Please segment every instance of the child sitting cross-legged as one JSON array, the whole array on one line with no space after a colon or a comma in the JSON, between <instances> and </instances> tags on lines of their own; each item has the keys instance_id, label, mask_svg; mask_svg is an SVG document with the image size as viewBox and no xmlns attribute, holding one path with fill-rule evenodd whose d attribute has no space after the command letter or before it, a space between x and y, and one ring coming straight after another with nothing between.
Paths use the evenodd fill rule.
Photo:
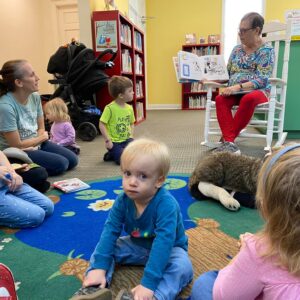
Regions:
<instances>
[{"instance_id":1,"label":"child sitting cross-legged","mask_svg":"<svg viewBox=\"0 0 300 300\"><path fill-rule=\"evenodd\" d=\"M110 94L115 100L106 106L101 116L99 124L99 128L104 139L106 149L109 151L105 153L103 160L106 161L113 160L116 164L120 164L120 158L124 149L133 139L133 132L135 119L132 106L127 103L133 100L133 94L134 96L132 80L124 76L113 76L108 83L108 89Z\"/></svg>"},{"instance_id":2,"label":"child sitting cross-legged","mask_svg":"<svg viewBox=\"0 0 300 300\"><path fill-rule=\"evenodd\" d=\"M121 158L121 168L123 175L123 186L124 192L117 197L106 222L100 239L90 259L90 266L83 282L83 286L74 296L71 300L90 299L112 299L111 291L107 289L111 282L115 264L144 265L144 273L139 285L129 291L121 290L117 299L144 299L173 300L184 287L191 282L193 275L192 265L187 252L188 243L178 202L163 186L170 166L170 161L168 149L164 144L146 139L139 139L130 143L125 149ZM123 227L128 235L120 237Z\"/></svg>"},{"instance_id":3,"label":"child sitting cross-legged","mask_svg":"<svg viewBox=\"0 0 300 300\"><path fill-rule=\"evenodd\" d=\"M241 235L241 250L226 267L220 271L212 271L202 274L195 282L192 292L191 300L230 300L234 299L251 300L255 299L274 300L300 299L300 195L300 144L296 144L284 148L276 152L267 159L260 170L256 198L258 207L265 222L264 228L257 234L248 233Z\"/></svg>"},{"instance_id":4,"label":"child sitting cross-legged","mask_svg":"<svg viewBox=\"0 0 300 300\"><path fill-rule=\"evenodd\" d=\"M68 113L68 108L65 102L60 98L54 98L45 104L45 107L44 107L46 118L52 123L50 133L50 140L55 143L69 149L78 155L80 152L80 147L76 144L75 139L76 135L75 130L70 120L70 117Z\"/></svg>"}]
</instances>

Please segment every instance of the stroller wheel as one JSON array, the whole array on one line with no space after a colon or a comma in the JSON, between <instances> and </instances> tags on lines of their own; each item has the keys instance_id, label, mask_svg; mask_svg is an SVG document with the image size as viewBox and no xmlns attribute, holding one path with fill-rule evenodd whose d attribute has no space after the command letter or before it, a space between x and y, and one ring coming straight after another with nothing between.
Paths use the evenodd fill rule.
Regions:
<instances>
[{"instance_id":1,"label":"stroller wheel","mask_svg":"<svg viewBox=\"0 0 300 300\"><path fill-rule=\"evenodd\" d=\"M77 130L77 134L80 139L84 141L92 141L97 135L97 129L94 124L93 124L89 122L84 122L79 125Z\"/></svg>"}]
</instances>

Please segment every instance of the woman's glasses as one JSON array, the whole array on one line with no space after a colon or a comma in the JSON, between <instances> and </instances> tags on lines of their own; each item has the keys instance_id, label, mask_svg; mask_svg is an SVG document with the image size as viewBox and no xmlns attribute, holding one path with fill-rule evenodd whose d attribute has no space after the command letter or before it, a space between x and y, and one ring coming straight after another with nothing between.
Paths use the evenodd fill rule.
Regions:
<instances>
[{"instance_id":1,"label":"woman's glasses","mask_svg":"<svg viewBox=\"0 0 300 300\"><path fill-rule=\"evenodd\" d=\"M246 28L242 29L244 28L239 28L238 31L239 34L242 35L246 33L248 31L253 29L255 28Z\"/></svg>"}]
</instances>

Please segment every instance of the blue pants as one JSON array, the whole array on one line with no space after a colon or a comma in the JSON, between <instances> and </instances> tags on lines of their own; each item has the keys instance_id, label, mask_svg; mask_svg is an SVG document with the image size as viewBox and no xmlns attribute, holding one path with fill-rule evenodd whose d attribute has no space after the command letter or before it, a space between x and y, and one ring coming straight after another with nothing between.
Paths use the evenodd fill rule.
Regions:
<instances>
[{"instance_id":1,"label":"blue pants","mask_svg":"<svg viewBox=\"0 0 300 300\"><path fill-rule=\"evenodd\" d=\"M39 226L43 222L45 217L49 216L53 213L54 209L54 205L52 201L47 197L36 190L32 188L27 184L23 184L17 191L11 192L8 190L7 186L0 188L0 225L9 227L14 228L19 228L34 227Z\"/></svg>"},{"instance_id":2,"label":"blue pants","mask_svg":"<svg viewBox=\"0 0 300 300\"><path fill-rule=\"evenodd\" d=\"M183 249L179 247L173 247L169 260L162 278L154 294L155 298L159 300L174 300L181 290L191 282L193 278L193 272L192 265L187 252ZM107 283L110 285L115 266L115 264L130 265L146 265L149 257L150 251L133 243L129 236L118 238L116 245L114 256L114 261L106 274Z\"/></svg>"},{"instance_id":3,"label":"blue pants","mask_svg":"<svg viewBox=\"0 0 300 300\"><path fill-rule=\"evenodd\" d=\"M213 300L213 289L214 283L218 275L218 271L209 271L199 276L196 281L195 281L192 289L191 300Z\"/></svg>"},{"instance_id":4,"label":"blue pants","mask_svg":"<svg viewBox=\"0 0 300 300\"><path fill-rule=\"evenodd\" d=\"M70 150L62 146L56 144L50 141L47 141L42 143L39 150L27 151L26 152L33 162L45 168L50 176L58 175L62 173L75 167L78 163L78 159L77 155Z\"/></svg>"},{"instance_id":5,"label":"blue pants","mask_svg":"<svg viewBox=\"0 0 300 300\"><path fill-rule=\"evenodd\" d=\"M120 162L121 156L125 148L129 143L133 141L133 139L131 138L123 142L119 143L113 143L113 148L110 149L109 152L113 160L118 164L120 164Z\"/></svg>"}]
</instances>

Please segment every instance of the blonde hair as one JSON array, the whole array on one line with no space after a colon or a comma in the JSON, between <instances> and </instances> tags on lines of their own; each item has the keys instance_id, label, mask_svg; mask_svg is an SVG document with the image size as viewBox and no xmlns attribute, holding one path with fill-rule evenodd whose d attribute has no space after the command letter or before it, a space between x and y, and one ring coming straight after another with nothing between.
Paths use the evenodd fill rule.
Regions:
<instances>
[{"instance_id":1,"label":"blonde hair","mask_svg":"<svg viewBox=\"0 0 300 300\"><path fill-rule=\"evenodd\" d=\"M68 113L68 108L64 101L60 98L54 98L45 104L45 112L46 112L50 113L53 117L54 121L59 122L66 122L70 121L70 117Z\"/></svg>"},{"instance_id":2,"label":"blonde hair","mask_svg":"<svg viewBox=\"0 0 300 300\"><path fill-rule=\"evenodd\" d=\"M137 156L142 155L149 155L154 158L158 165L158 170L159 176L163 176L166 177L169 171L170 167L170 158L169 151L166 145L160 142L144 138L140 138L142 139L137 139L130 143L128 145L124 150L121 157L121 167L123 168L124 164L129 164L134 161Z\"/></svg>"},{"instance_id":3,"label":"blonde hair","mask_svg":"<svg viewBox=\"0 0 300 300\"><path fill-rule=\"evenodd\" d=\"M126 90L128 88L134 87L132 81L128 78L124 76L112 76L108 82L108 87L109 93L113 98L117 98L119 95L119 94L123 94Z\"/></svg>"},{"instance_id":4,"label":"blonde hair","mask_svg":"<svg viewBox=\"0 0 300 300\"><path fill-rule=\"evenodd\" d=\"M300 277L300 249L299 245L300 239L300 148L296 148L285 153L276 160L270 169L270 161L278 151L273 154L266 160L261 169L259 174L256 198L257 204L262 216L266 221L263 230L257 235L261 238L267 238L267 248L261 255L267 258L273 257L277 259L276 263L281 267L285 268L292 274Z\"/></svg>"}]
</instances>

